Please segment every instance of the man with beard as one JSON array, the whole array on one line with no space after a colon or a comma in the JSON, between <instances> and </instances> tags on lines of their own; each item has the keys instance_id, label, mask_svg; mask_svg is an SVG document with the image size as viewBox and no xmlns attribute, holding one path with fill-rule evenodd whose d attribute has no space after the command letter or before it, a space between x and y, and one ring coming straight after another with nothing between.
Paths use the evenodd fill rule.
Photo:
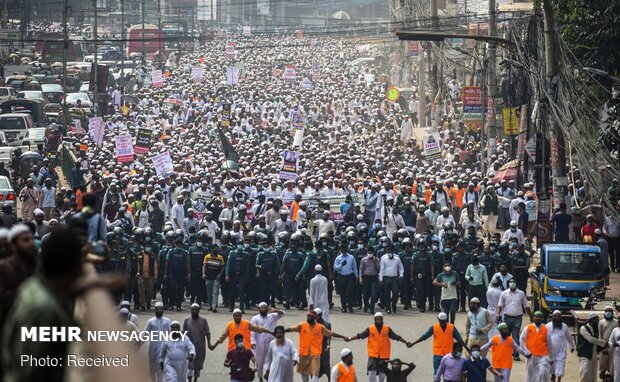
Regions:
<instances>
[{"instance_id":1,"label":"man with beard","mask_svg":"<svg viewBox=\"0 0 620 382\"><path fill-rule=\"evenodd\" d=\"M384 325L382 313L378 312L374 316L374 325L369 326L366 330L352 337L346 339L347 342L358 339L368 339L368 343L367 347L368 351L368 370L369 382L376 382L378 377L379 381L383 381L386 377L382 372L381 363L390 359L391 345L392 340L400 342L408 346L411 344L394 332L388 325Z\"/></svg>"},{"instance_id":2,"label":"man with beard","mask_svg":"<svg viewBox=\"0 0 620 382\"><path fill-rule=\"evenodd\" d=\"M12 255L0 261L0 341L2 338L2 330L3 326L16 297L19 286L29 277L33 275L37 264L36 255L36 250L32 233L26 225L22 224L17 224L9 231L8 238L13 251ZM3 347L0 347L0 378L2 375L1 359Z\"/></svg>"},{"instance_id":3,"label":"man with beard","mask_svg":"<svg viewBox=\"0 0 620 382\"><path fill-rule=\"evenodd\" d=\"M188 377L189 382L191 382L192 376L194 381L195 382L197 381L203 368L207 346L211 347L211 339L209 327L207 320L199 315L200 307L196 302L191 305L191 316L185 319L183 326L183 330L187 335L191 341L195 349L195 357L190 363Z\"/></svg>"},{"instance_id":4,"label":"man with beard","mask_svg":"<svg viewBox=\"0 0 620 382\"><path fill-rule=\"evenodd\" d=\"M543 317L543 313L537 310L534 314L533 323L526 326L523 330L520 337L520 345L526 358L526 380L533 382L545 382L549 380L550 372L550 366L553 362L553 349L550 332L547 330L546 326L542 325ZM591 371L592 375L591 381L594 381L596 376L595 364ZM602 346L603 341L597 340ZM583 364L580 357L580 366ZM596 353L594 352L594 356L596 360ZM585 369L581 367L581 372ZM598 323L593 321L594 325Z\"/></svg>"},{"instance_id":5,"label":"man with beard","mask_svg":"<svg viewBox=\"0 0 620 382\"><path fill-rule=\"evenodd\" d=\"M297 365L299 361L299 355L296 347L291 340L285 338L285 330L283 326L278 326L274 328L275 336L275 340L270 341L267 356L265 363L266 370L263 377L270 382L293 382L294 376L293 366ZM259 371L262 365L258 365Z\"/></svg>"},{"instance_id":6,"label":"man with beard","mask_svg":"<svg viewBox=\"0 0 620 382\"><path fill-rule=\"evenodd\" d=\"M600 349L601 348L608 349L608 342L598 338L598 314L593 311L588 318L587 324L581 326L578 332L577 339L577 354L579 358L580 376L579 382L595 382L597 379L597 355Z\"/></svg>"},{"instance_id":7,"label":"man with beard","mask_svg":"<svg viewBox=\"0 0 620 382\"><path fill-rule=\"evenodd\" d=\"M567 345L570 349L571 353L575 351L575 345L568 326L562 322L561 312L558 310L554 310L552 317L552 322L546 323L547 331L551 333L551 338L553 350L554 362L551 368L551 378L552 382L561 382L562 377L564 376Z\"/></svg>"},{"instance_id":8,"label":"man with beard","mask_svg":"<svg viewBox=\"0 0 620 382\"><path fill-rule=\"evenodd\" d=\"M40 191L34 186L34 182L32 178L28 178L26 181L26 186L20 191L19 195L19 199L22 203L22 208L21 215L24 222L30 222L33 218L34 209L38 208L40 196Z\"/></svg>"},{"instance_id":9,"label":"man with beard","mask_svg":"<svg viewBox=\"0 0 620 382\"><path fill-rule=\"evenodd\" d=\"M158 363L163 348L165 343L162 341L151 341L149 344L148 354L149 364L149 368L151 379L155 382L163 382L163 370ZM155 317L148 320L144 330L153 333L169 332L171 323L169 319L163 316L164 306L162 302L155 302Z\"/></svg>"},{"instance_id":10,"label":"man with beard","mask_svg":"<svg viewBox=\"0 0 620 382\"><path fill-rule=\"evenodd\" d=\"M317 322L318 315L315 312L311 311L307 313L307 320L294 326L287 328L285 332L295 332L299 333L299 349L300 361L297 368L297 372L301 374L303 382L308 382L309 378L313 382L317 382L320 369L320 358L322 351L322 343L324 337L332 337L345 339L345 337L330 330Z\"/></svg>"},{"instance_id":11,"label":"man with beard","mask_svg":"<svg viewBox=\"0 0 620 382\"><path fill-rule=\"evenodd\" d=\"M351 350L347 348L341 349L341 361L332 368L330 381L339 382L358 382L355 368L353 364L353 356Z\"/></svg>"},{"instance_id":12,"label":"man with beard","mask_svg":"<svg viewBox=\"0 0 620 382\"><path fill-rule=\"evenodd\" d=\"M262 380L263 376L263 369L266 363L266 358L270 343L275 337L268 332L259 333L255 332L251 332L251 341L252 347L257 363L257 377ZM259 314L254 316L251 320L251 323L256 326L264 328L273 332L279 319L286 313L282 310L269 307L265 301L259 303Z\"/></svg>"},{"instance_id":13,"label":"man with beard","mask_svg":"<svg viewBox=\"0 0 620 382\"><path fill-rule=\"evenodd\" d=\"M409 374L416 368L416 365L412 362L408 364L406 369L402 370L402 363L400 359L396 358L396 359L389 361L383 361L380 366L383 374L385 374L387 382L406 382ZM392 368L390 370L389 365L391 364Z\"/></svg>"},{"instance_id":14,"label":"man with beard","mask_svg":"<svg viewBox=\"0 0 620 382\"><path fill-rule=\"evenodd\" d=\"M612 306L606 306L604 310L604 319L599 322L598 326L599 338L607 342L608 342L612 332L618 325L618 320L614 316L614 310ZM613 365L614 349L607 349L602 351L599 358L599 377L601 378L606 374L613 374L614 369Z\"/></svg>"},{"instance_id":15,"label":"man with beard","mask_svg":"<svg viewBox=\"0 0 620 382\"><path fill-rule=\"evenodd\" d=\"M180 329L180 322L174 321L170 324L171 336L172 338L165 342L163 345L160 357L160 367L164 372L166 382L185 382L188 377L188 362L192 363L196 354L195 348L188 336L181 336Z\"/></svg>"},{"instance_id":16,"label":"man with beard","mask_svg":"<svg viewBox=\"0 0 620 382\"><path fill-rule=\"evenodd\" d=\"M481 347L481 352L492 351L491 366L502 376L495 379L498 382L509 382L513 363L513 353L524 353L511 336L511 331L506 323L500 323L497 327L500 334L495 336L486 344Z\"/></svg>"}]
</instances>

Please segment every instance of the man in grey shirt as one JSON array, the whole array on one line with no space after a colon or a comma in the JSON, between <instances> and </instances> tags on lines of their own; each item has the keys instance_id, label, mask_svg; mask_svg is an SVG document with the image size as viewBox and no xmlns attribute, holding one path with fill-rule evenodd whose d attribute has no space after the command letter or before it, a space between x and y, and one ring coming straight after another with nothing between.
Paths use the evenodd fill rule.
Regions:
<instances>
[{"instance_id":1,"label":"man in grey shirt","mask_svg":"<svg viewBox=\"0 0 620 382\"><path fill-rule=\"evenodd\" d=\"M374 314L374 309L377 299L377 291L379 279L378 277L380 269L380 261L374 254L372 248L368 248L366 256L360 260L359 277L359 282L362 287L362 293L364 305L364 313L369 311Z\"/></svg>"}]
</instances>

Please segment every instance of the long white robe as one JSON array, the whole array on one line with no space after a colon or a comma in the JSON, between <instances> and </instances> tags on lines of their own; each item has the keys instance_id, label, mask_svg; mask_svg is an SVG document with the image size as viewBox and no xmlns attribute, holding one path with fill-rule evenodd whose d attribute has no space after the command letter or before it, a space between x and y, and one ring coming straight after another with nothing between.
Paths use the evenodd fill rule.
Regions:
<instances>
[{"instance_id":1,"label":"long white robe","mask_svg":"<svg viewBox=\"0 0 620 382\"><path fill-rule=\"evenodd\" d=\"M488 331L488 336L489 342L495 335L499 335L499 332L496 327L497 327L496 319L497 317L497 307L502 290L498 288L490 286L486 293L486 296L488 305L487 309L491 315L492 321L493 319L493 324L492 328Z\"/></svg>"},{"instance_id":2,"label":"long white robe","mask_svg":"<svg viewBox=\"0 0 620 382\"><path fill-rule=\"evenodd\" d=\"M184 382L187 380L188 370L188 356L191 355L196 356L195 348L188 336L179 339L178 341L170 340L164 343L161 353L161 362L164 362L164 366L165 382Z\"/></svg>"},{"instance_id":3,"label":"long white robe","mask_svg":"<svg viewBox=\"0 0 620 382\"><path fill-rule=\"evenodd\" d=\"M608 341L609 347L609 351L613 351L614 355L613 354L614 370L614 382L620 382L620 351L617 350L617 346L620 346L620 327L613 328L613 330Z\"/></svg>"},{"instance_id":4,"label":"long white robe","mask_svg":"<svg viewBox=\"0 0 620 382\"><path fill-rule=\"evenodd\" d=\"M547 330L551 333L551 337L554 363L551 367L551 374L555 375L558 377L564 377L565 364L567 353L567 347L574 351L575 345L567 325L563 323L562 324L561 328L555 328L552 321L546 324Z\"/></svg>"},{"instance_id":5,"label":"long white robe","mask_svg":"<svg viewBox=\"0 0 620 382\"><path fill-rule=\"evenodd\" d=\"M328 282L327 278L320 274L318 274L310 280L309 291L309 304L315 308L319 308L322 312L322 316L323 320L329 322L329 307L328 290Z\"/></svg>"},{"instance_id":6,"label":"long white robe","mask_svg":"<svg viewBox=\"0 0 620 382\"><path fill-rule=\"evenodd\" d=\"M263 376L263 367L267 354L269 344L274 338L274 336L268 333L257 333L253 331L251 333L251 343L253 346L253 350L257 364L257 377L259 378ZM257 326L263 327L272 332L277 325L278 320L281 318L281 314L275 313L269 313L264 317L259 314L251 318L251 323Z\"/></svg>"},{"instance_id":7,"label":"long white robe","mask_svg":"<svg viewBox=\"0 0 620 382\"><path fill-rule=\"evenodd\" d=\"M598 351L597 346L603 347L606 342L604 340L591 336L585 328L590 324L581 326L579 333L586 341L594 345L593 348L592 358L591 359L584 357L579 357L580 373L580 382L596 382L598 375L597 361ZM590 333L594 333L594 330L590 328Z\"/></svg>"},{"instance_id":8,"label":"long white robe","mask_svg":"<svg viewBox=\"0 0 620 382\"><path fill-rule=\"evenodd\" d=\"M526 360L526 382L550 382L550 362L553 362L553 356L554 352L551 338L551 334L548 330L547 335L547 343L548 355L540 356L535 356L533 355ZM531 324L523 328L520 338L520 345L524 355L531 355L531 351L527 347L527 331L529 326L532 325L538 330L534 324Z\"/></svg>"},{"instance_id":9,"label":"long white robe","mask_svg":"<svg viewBox=\"0 0 620 382\"><path fill-rule=\"evenodd\" d=\"M159 364L161 351L164 345L165 341L151 341L149 344L148 356L149 362L149 368L151 376L155 378L155 382L161 382L163 379L163 373L160 368ZM148 320L144 330L150 332L170 332L170 325L171 321L167 318L162 316L161 318L154 317Z\"/></svg>"},{"instance_id":10,"label":"long white robe","mask_svg":"<svg viewBox=\"0 0 620 382\"><path fill-rule=\"evenodd\" d=\"M268 382L293 382L294 374L293 362L299 362L299 356L297 348L291 340L285 339L284 344L278 345L274 339L269 344L267 356L262 370L269 370Z\"/></svg>"}]
</instances>

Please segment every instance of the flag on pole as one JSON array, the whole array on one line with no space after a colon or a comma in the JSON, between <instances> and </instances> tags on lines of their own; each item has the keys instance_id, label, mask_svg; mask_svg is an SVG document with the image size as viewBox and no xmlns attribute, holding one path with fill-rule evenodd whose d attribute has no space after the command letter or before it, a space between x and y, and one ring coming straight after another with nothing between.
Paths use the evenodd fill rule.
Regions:
<instances>
[{"instance_id":1,"label":"flag on pole","mask_svg":"<svg viewBox=\"0 0 620 382\"><path fill-rule=\"evenodd\" d=\"M240 157L239 155L230 142L224 134L221 129L218 128L218 131L222 146L222 147L226 160L228 160L236 162L238 161Z\"/></svg>"}]
</instances>

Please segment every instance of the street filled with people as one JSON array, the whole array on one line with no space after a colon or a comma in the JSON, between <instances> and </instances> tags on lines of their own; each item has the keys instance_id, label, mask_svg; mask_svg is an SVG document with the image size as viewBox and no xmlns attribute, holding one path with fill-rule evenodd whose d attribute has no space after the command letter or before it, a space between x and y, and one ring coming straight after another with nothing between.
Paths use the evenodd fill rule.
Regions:
<instances>
[{"instance_id":1,"label":"street filled with people","mask_svg":"<svg viewBox=\"0 0 620 382\"><path fill-rule=\"evenodd\" d=\"M75 159L70 171L47 158L24 173L15 206L3 205L0 234L0 276L1 372L5 381L39 381L46 372L62 379L63 368L20 368L18 356L36 348L12 334L21 326L73 324L74 301L87 287L77 283L80 261L92 262L100 278L112 275L123 282L112 291L123 325L133 330L187 332L183 340L151 342L147 346L148 370L153 381L211 380L204 361L217 346L228 347L223 362L233 381L269 381L318 380L324 376L333 381L415 381L416 363L432 363L434 381L510 381L512 368L524 369L525 381L575 381L620 380L620 333L615 306L606 306L602 319L593 312L573 337L566 310L542 304L532 285L532 271L541 272L537 186L533 182L501 177L499 169L519 155L511 138L496 138L492 155L484 158L479 132L467 129L462 117L461 84L449 75L442 79L443 98L428 98L427 126L419 126L418 93L394 103L386 100L386 87L376 66L351 66L364 41L288 34L246 36L230 33L203 43L197 50L169 57L143 71L162 70L161 84L137 75L109 85L109 108L90 120L89 131L69 130L58 151ZM609 279L620 266L620 186L615 178L605 196L589 194L586 174L579 174L567 199L547 220L554 242L598 245L601 256L585 273ZM413 313L431 317L432 326L412 325L398 334L389 326L390 318ZM403 359L392 358L391 347L422 348L433 356ZM441 149L436 158L427 156L421 139L437 133ZM210 327L207 322L214 314L233 317L225 327ZM605 198L614 209L586 213L597 198ZM367 341L367 354L353 354L346 342ZM579 362L579 375L565 375L566 364L571 359ZM307 316L301 323L292 322L286 315L296 309ZM332 316L347 316L348 326L331 326ZM50 346L37 353L67 351ZM168 317L188 314L184 321L171 321ZM572 259L574 269L588 265ZM129 94L138 102L125 102Z\"/></svg>"}]
</instances>

